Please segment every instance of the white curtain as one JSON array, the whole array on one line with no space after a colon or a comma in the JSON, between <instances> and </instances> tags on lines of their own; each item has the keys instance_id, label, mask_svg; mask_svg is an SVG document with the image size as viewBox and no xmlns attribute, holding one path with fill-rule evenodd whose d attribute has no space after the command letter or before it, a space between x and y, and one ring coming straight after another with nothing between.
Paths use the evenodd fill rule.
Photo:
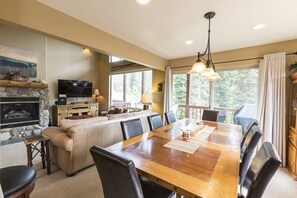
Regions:
<instances>
[{"instance_id":1,"label":"white curtain","mask_svg":"<svg viewBox=\"0 0 297 198\"><path fill-rule=\"evenodd\" d=\"M263 134L262 139L262 143L267 141L272 143L275 147L282 160L282 165L285 166L286 164L286 98L286 66L285 68L286 55L284 52L266 55L265 55L259 66L258 90L257 107L257 117Z\"/></svg>"},{"instance_id":2,"label":"white curtain","mask_svg":"<svg viewBox=\"0 0 297 198\"><path fill-rule=\"evenodd\" d=\"M165 82L164 99L164 107L163 111L164 113L172 110L171 107L172 107L171 88L171 71L170 67L166 67L165 76ZM162 118L164 118L163 120L165 123L165 117Z\"/></svg>"}]
</instances>

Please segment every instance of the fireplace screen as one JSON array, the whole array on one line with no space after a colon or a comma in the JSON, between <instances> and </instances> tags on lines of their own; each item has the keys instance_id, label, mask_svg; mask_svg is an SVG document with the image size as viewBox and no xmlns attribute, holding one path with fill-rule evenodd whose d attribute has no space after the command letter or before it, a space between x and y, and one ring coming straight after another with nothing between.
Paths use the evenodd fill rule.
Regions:
<instances>
[{"instance_id":1,"label":"fireplace screen","mask_svg":"<svg viewBox=\"0 0 297 198\"><path fill-rule=\"evenodd\" d=\"M1 119L0 128L10 128L20 126L31 125L40 123L39 122L39 98L33 97L4 97L0 98L0 113Z\"/></svg>"}]
</instances>

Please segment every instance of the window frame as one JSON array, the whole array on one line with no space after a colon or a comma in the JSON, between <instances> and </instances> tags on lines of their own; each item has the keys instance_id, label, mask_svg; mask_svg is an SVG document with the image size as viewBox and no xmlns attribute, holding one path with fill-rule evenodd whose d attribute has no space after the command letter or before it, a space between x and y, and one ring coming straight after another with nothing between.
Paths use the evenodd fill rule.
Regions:
<instances>
[{"instance_id":1,"label":"window frame","mask_svg":"<svg viewBox=\"0 0 297 198\"><path fill-rule=\"evenodd\" d=\"M129 83L127 79L128 79L128 75L132 73L141 73L141 95L144 94L145 90L145 72L150 71L151 71L151 75L153 74L151 69L143 71L141 71L130 72L119 74L111 74L109 77L109 95L109 107L114 106L112 103L112 76L115 75L123 75L123 101L126 102L127 96L127 83ZM141 102L141 100L140 101L137 102ZM152 87L152 82L151 85ZM141 96L139 97L141 98Z\"/></svg>"},{"instance_id":2,"label":"window frame","mask_svg":"<svg viewBox=\"0 0 297 198\"><path fill-rule=\"evenodd\" d=\"M186 103L185 105L181 105L179 106L185 107L185 115L186 117L190 115L190 107L194 105L189 104L190 96L190 74L186 73L189 71L184 68L180 68L176 69L172 68L171 75L171 90L173 90L173 75L178 74L187 74L187 79L186 98ZM247 65L232 65L224 67L225 68L221 67L216 68L216 71L220 72L223 71L242 70L253 69L259 69L259 64L249 64ZM215 89L214 91L215 85L215 81L209 81L209 107L207 108L214 109L215 107L214 105L215 101ZM173 94L173 93L174 92L170 93Z\"/></svg>"}]
</instances>

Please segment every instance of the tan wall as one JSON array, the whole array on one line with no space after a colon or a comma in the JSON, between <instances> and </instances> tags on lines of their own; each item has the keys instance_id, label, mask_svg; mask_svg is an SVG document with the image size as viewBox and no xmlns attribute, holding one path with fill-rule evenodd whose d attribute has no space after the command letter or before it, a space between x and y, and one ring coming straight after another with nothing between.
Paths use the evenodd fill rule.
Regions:
<instances>
[{"instance_id":1,"label":"tan wall","mask_svg":"<svg viewBox=\"0 0 297 198\"><path fill-rule=\"evenodd\" d=\"M0 45L2 45L35 51L37 52L37 79L43 78L49 85L49 105L53 105L57 98L57 79L89 80L93 82L93 86L96 87L99 85L99 68L93 64L95 57L94 58L90 52L83 51L83 48L74 45L33 33L29 31L21 29L0 24ZM83 101L91 100L91 98L68 98L68 102ZM4 76L0 76L1 80ZM33 78L29 80L34 80Z\"/></svg>"},{"instance_id":2,"label":"tan wall","mask_svg":"<svg viewBox=\"0 0 297 198\"><path fill-rule=\"evenodd\" d=\"M100 94L99 101L100 111L106 111L108 110L109 94L109 77L110 73L109 56L103 54L97 53L94 52L94 56L96 61L98 61L94 64L99 68L98 76L99 82L99 87Z\"/></svg>"},{"instance_id":3,"label":"tan wall","mask_svg":"<svg viewBox=\"0 0 297 198\"><path fill-rule=\"evenodd\" d=\"M297 51L297 39L295 40L288 41L276 43L264 45L245 48L227 51L212 53L213 61L215 62L219 62L233 60L243 59L247 58L260 57L264 56L265 54L269 54L279 52L283 52L283 51L288 53ZM195 63L197 58L195 55L191 57L187 57L178 59L169 60L169 65L172 67L191 66ZM259 60L251 60L253 61L248 61L232 63L224 64L216 64L217 69L223 68L234 67L247 67L254 65L258 65ZM287 56L287 63L288 65L297 60L297 56Z\"/></svg>"},{"instance_id":4,"label":"tan wall","mask_svg":"<svg viewBox=\"0 0 297 198\"><path fill-rule=\"evenodd\" d=\"M28 31L15 28L0 24L0 45L3 45L16 48L29 50L37 52L37 78L35 79L39 79L41 78L46 79L46 37L42 36L38 34L32 33ZM5 76L0 76L1 79Z\"/></svg>"},{"instance_id":5,"label":"tan wall","mask_svg":"<svg viewBox=\"0 0 297 198\"><path fill-rule=\"evenodd\" d=\"M152 71L152 92L153 98L152 111L157 112L161 115L162 119L163 117L164 97L164 87L165 77L165 73L166 72L154 69ZM160 93L158 90L158 84L161 83L162 83L162 90Z\"/></svg>"},{"instance_id":6,"label":"tan wall","mask_svg":"<svg viewBox=\"0 0 297 198\"><path fill-rule=\"evenodd\" d=\"M2 0L0 8L0 21L6 23L24 27L48 35L54 36L67 41L94 49L103 53L116 55L130 61L163 70L167 64L167 60L160 57L138 47L118 38L71 17L49 7L34 0Z\"/></svg>"},{"instance_id":7,"label":"tan wall","mask_svg":"<svg viewBox=\"0 0 297 198\"><path fill-rule=\"evenodd\" d=\"M93 88L98 87L99 79L98 73L100 69L93 64L93 57L91 52L80 47L75 46L55 39L47 38L47 66L46 70L47 76L46 80L49 85L49 91L50 105L54 104L54 101L57 100L58 95L57 79L82 80L93 81ZM67 98L67 103L74 102L83 101L87 101L92 100L89 98Z\"/></svg>"}]
</instances>

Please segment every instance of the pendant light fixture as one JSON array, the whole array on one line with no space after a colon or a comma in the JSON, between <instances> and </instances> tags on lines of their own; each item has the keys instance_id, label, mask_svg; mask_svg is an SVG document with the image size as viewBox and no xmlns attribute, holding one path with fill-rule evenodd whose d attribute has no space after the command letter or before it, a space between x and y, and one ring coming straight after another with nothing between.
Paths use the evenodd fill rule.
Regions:
<instances>
[{"instance_id":1,"label":"pendant light fixture","mask_svg":"<svg viewBox=\"0 0 297 198\"><path fill-rule=\"evenodd\" d=\"M209 20L208 37L207 45L205 51L202 53L198 52L198 58L196 62L192 67L192 69L187 73L192 74L197 74L204 78L208 79L210 81L221 79L219 75L216 71L214 63L213 64L210 48L210 19L214 17L215 16L215 12L209 12L205 14L204 17ZM202 57L205 56L207 53L207 60L206 60ZM201 61L204 60L205 62L205 64Z\"/></svg>"}]
</instances>

